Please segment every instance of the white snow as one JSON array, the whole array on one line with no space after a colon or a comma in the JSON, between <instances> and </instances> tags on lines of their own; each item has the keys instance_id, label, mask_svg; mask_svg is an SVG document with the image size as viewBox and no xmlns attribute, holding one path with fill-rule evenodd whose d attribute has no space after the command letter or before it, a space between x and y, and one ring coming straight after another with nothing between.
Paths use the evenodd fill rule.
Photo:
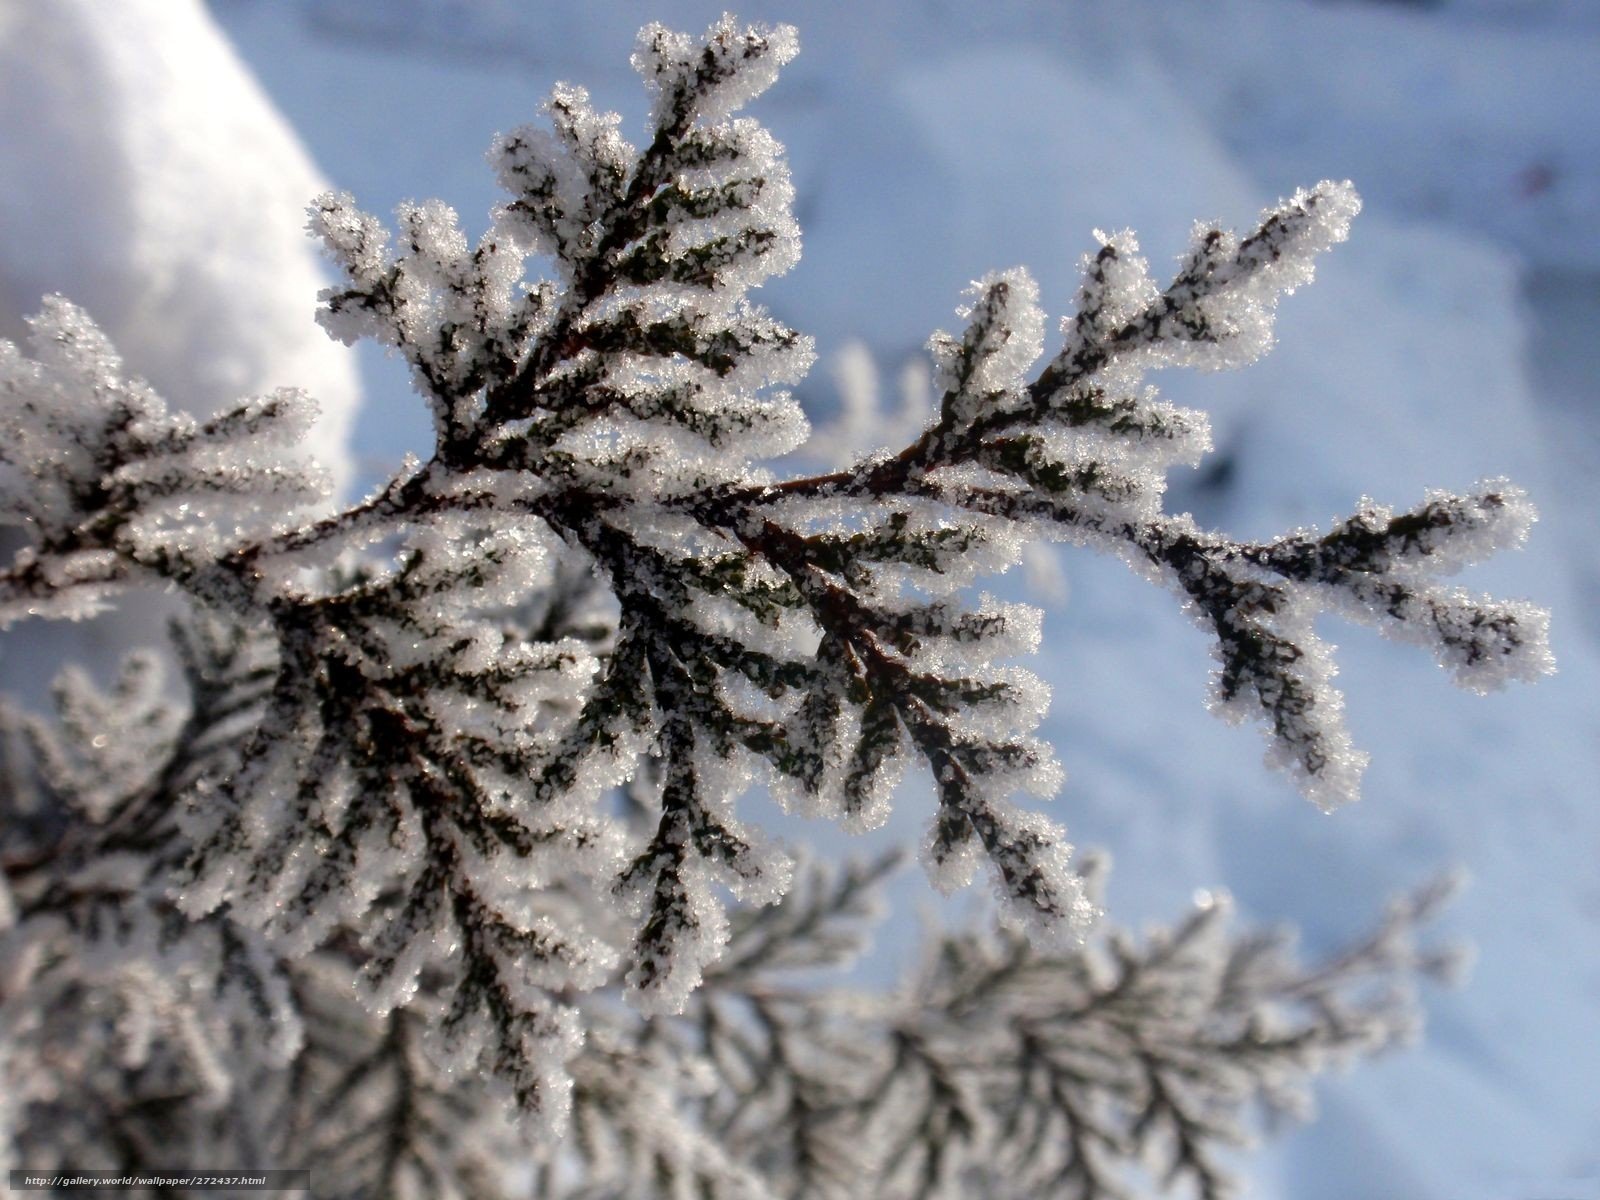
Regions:
<instances>
[{"instance_id":1,"label":"white snow","mask_svg":"<svg viewBox=\"0 0 1600 1200\"><path fill-rule=\"evenodd\" d=\"M323 412L312 442L319 459L348 480L346 438L358 394L352 359L308 327L323 272L303 231L305 204L321 186L318 173L297 139L197 0L63 0L46 4L7 5L0 13L0 228L0 336L16 341L43 294L59 292L88 310L135 371L175 406L201 414L275 387L297 386L315 396Z\"/></svg>"}]
</instances>

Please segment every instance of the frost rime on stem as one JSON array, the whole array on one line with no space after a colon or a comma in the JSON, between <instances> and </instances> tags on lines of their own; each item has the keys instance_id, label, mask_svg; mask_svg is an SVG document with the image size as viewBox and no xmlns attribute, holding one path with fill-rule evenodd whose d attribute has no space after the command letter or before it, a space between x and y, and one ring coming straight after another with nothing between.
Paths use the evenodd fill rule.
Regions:
<instances>
[{"instance_id":1,"label":"frost rime on stem","mask_svg":"<svg viewBox=\"0 0 1600 1200\"><path fill-rule=\"evenodd\" d=\"M170 584L265 639L275 665L234 718L249 729L234 769L185 776L183 911L198 922L230 921L298 955L340 946L375 1013L418 1011L459 1063L481 1063L552 1127L560 1125L579 1036L573 1003L620 972L646 1010L680 1010L715 963L728 929L717 886L766 902L788 887L789 862L736 818L735 799L758 776L798 811L876 826L906 764L926 766L937 796L923 858L937 883L955 886L985 865L1008 917L1047 945L1080 939L1095 912L1060 825L1015 804L1017 792L1051 796L1062 772L1034 731L1049 697L1039 679L1006 661L1037 642L1037 616L961 596L979 577L1007 569L1037 537L1104 549L1172 589L1215 641L1217 709L1264 726L1272 759L1326 806L1355 796L1363 760L1343 728L1330 655L1311 627L1327 607L1429 648L1462 684L1482 689L1549 670L1544 613L1443 588L1437 577L1522 538L1533 510L1502 480L1398 514L1369 503L1330 530L1244 544L1162 511L1165 470L1210 448L1204 415L1162 403L1142 380L1155 367L1235 367L1267 349L1277 296L1310 279L1315 255L1344 238L1360 203L1349 184L1323 183L1270 208L1245 236L1200 225L1174 279L1158 286L1128 232L1099 236L1059 350L1040 367L1046 325L1031 278L1019 267L973 284L960 333L933 337L937 415L907 447L837 472L776 481L759 463L804 443L808 426L789 393L813 360L811 342L751 303L749 291L797 261L799 239L781 146L741 110L797 51L792 29L742 28L726 17L697 40L650 26L634 60L655 101L641 148L578 87L558 85L538 126L499 137L489 157L509 196L474 247L443 203L401 206L393 235L343 194L319 198L310 220L346 277L323 295L322 322L341 341L370 337L402 353L435 420L435 453L350 510L303 520L314 482L274 456L304 425L307 402L286 392L198 424L167 413L79 311L53 300L35 322L31 354L0 344L0 516L23 527L31 543L0 576L0 617L80 615L131 583ZM568 629L510 618L517 605L568 586L552 559L575 561L609 597ZM116 810L63 760L52 765L100 813ZM523 281L528 261L550 264L550 278ZM628 788L624 815L607 807L617 786Z\"/></svg>"}]
</instances>

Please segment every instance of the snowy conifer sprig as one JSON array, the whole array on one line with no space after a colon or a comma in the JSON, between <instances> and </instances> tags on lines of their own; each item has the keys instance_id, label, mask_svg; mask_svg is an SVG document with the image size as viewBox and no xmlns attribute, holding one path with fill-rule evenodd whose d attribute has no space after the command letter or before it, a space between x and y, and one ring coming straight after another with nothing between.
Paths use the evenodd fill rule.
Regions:
<instances>
[{"instance_id":1,"label":"snowy conifer sprig","mask_svg":"<svg viewBox=\"0 0 1600 1200\"><path fill-rule=\"evenodd\" d=\"M1034 283L1018 268L974 283L959 332L932 339L936 415L907 446L825 474L778 480L761 464L803 444L807 422L788 391L812 362L812 343L750 301L749 291L794 264L800 248L782 147L741 110L797 51L792 29L744 28L724 17L699 40L649 26L633 59L654 101L639 147L576 86L556 87L540 124L497 138L489 158L508 196L475 246L443 203L401 206L393 234L343 194L317 199L310 220L344 274L319 316L338 339L370 337L402 354L434 419L435 449L356 506L308 515L314 481L283 451L304 426L308 402L285 392L199 423L167 412L77 309L53 300L34 324L31 352L0 346L0 518L22 526L29 544L0 575L0 619L84 615L122 589L152 582L181 590L236 640L254 681L205 728L69 688L68 721L115 708L161 769L128 752L41 754L44 785L78 797L65 829L22 822L43 849L36 879L86 870L155 910L298 957L334 949L375 1016L412 1037L415 1016L436 1061L482 1066L550 1131L563 1125L585 996L619 981L642 1013L682 1012L731 936L722 896L770 904L789 887L793 864L736 807L757 782L794 810L863 830L881 824L906 767L926 769L934 784L924 862L939 887L961 886L981 868L1040 954L1076 945L1095 914L1060 824L1017 804L1018 792L1048 798L1062 779L1050 748L1033 735L1049 697L1041 681L1011 661L1037 648L1041 615L971 591L1043 537L1113 552L1172 589L1215 640L1217 707L1264 724L1272 754L1320 804L1354 796L1363 760L1350 743L1314 617L1330 608L1427 647L1467 686L1484 688L1549 669L1542 611L1441 587L1437 577L1522 538L1533 511L1503 480L1397 514L1370 502L1329 530L1242 543L1162 511L1165 472L1209 448L1204 415L1162 403L1142 382L1158 366L1238 366L1267 349L1276 297L1310 278L1314 256L1343 238L1359 204L1349 184L1321 184L1270 209L1244 237L1203 225L1170 283L1154 283L1130 233L1102 236L1052 357ZM40 886L22 878L4 903L25 915ZM605 1093L609 1069L593 1060L579 1086ZM964 1094L949 1093L946 1118L964 1122Z\"/></svg>"},{"instance_id":2,"label":"snowy conifer sprig","mask_svg":"<svg viewBox=\"0 0 1600 1200\"><path fill-rule=\"evenodd\" d=\"M1053 536L1105 549L1172 587L1216 638L1218 709L1229 718L1253 716L1267 726L1271 760L1290 771L1310 797L1329 806L1356 796L1364 761L1343 727L1328 651L1310 629L1316 612L1330 607L1396 638L1427 644L1463 685L1483 690L1550 670L1545 613L1529 604L1492 602L1435 584L1434 578L1522 540L1534 515L1522 491L1500 479L1464 497L1437 494L1400 516L1370 505L1326 535L1299 532L1260 546L1235 541L1160 511L1166 468L1196 459L1210 446L1205 416L1158 402L1140 385L1146 369L1171 365L1232 366L1266 349L1277 293L1309 278L1313 254L1344 237L1358 203L1349 185L1322 184L1265 213L1258 229L1244 239L1201 226L1185 263L1166 289L1155 288L1129 234L1106 238L1099 253L1085 259L1078 313L1063 324L1065 347L1034 377L1027 372L1040 356L1043 321L1032 282L1020 269L975 284L963 336L937 335L932 344L942 396L939 415L921 437L896 456L865 461L852 470L719 495L696 510L707 523L722 523L794 575L844 574L846 563L826 560L775 527L819 503L825 509L876 510L880 530L919 512L944 546ZM886 615L855 614L881 646L902 631ZM935 741L902 712L901 722L932 761ZM937 832L930 858L938 865L955 853L949 837ZM961 638L961 631L935 620L919 633ZM952 566L927 556L918 564L948 575ZM942 621L973 620L970 613L948 610Z\"/></svg>"},{"instance_id":3,"label":"snowy conifer sprig","mask_svg":"<svg viewBox=\"0 0 1600 1200\"><path fill-rule=\"evenodd\" d=\"M307 430L316 408L306 396L287 390L239 406L203 422L173 412L141 381L127 377L112 346L81 310L56 296L29 322L31 357L0 339L0 522L22 527L29 542L0 578L0 627L28 615L83 617L96 611L101 597L132 581L189 581L204 565L264 532L259 515L263 507L287 516L324 498L325 486L318 475L284 454Z\"/></svg>"},{"instance_id":4,"label":"snowy conifer sprig","mask_svg":"<svg viewBox=\"0 0 1600 1200\"><path fill-rule=\"evenodd\" d=\"M300 1048L301 1025L282 956L258 933L221 916L194 921L171 901L171 881L188 852L176 818L183 797L203 774L233 766L241 726L259 705L273 673L257 637L204 619L182 630L176 641L190 703L187 713L162 695L160 672L148 655L131 655L108 691L102 692L81 672L65 672L55 688L56 721L0 710L0 725L23 736L6 738L0 853L9 911L0 923L0 1043L5 1046L4 1088L12 1102L12 1123L4 1129L7 1149L52 1168L113 1157L130 1171L170 1169L172 1155L208 1156L219 1145L240 1163L264 1131L259 1115L239 1100L281 1073Z\"/></svg>"},{"instance_id":5,"label":"snowy conifer sprig","mask_svg":"<svg viewBox=\"0 0 1600 1200\"><path fill-rule=\"evenodd\" d=\"M875 864L812 870L784 906L743 911L728 951L675 1025L647 1032L624 1054L611 1032L609 1049L586 1050L574 1064L580 1078L602 1061L614 1090L577 1092L575 1152L586 1167L571 1187L554 1171L544 1178L540 1199L666 1197L690 1181L702 1194L812 1200L1065 1197L1074 1200L1123 1200L1150 1194L1236 1195L1228 1157L1254 1139L1262 1118L1309 1116L1309 1080L1324 1070L1410 1039L1417 1027L1416 982L1454 978L1460 951L1417 938L1452 891L1444 880L1393 902L1373 933L1316 964L1302 965L1284 931L1233 931L1227 898L1206 896L1178 925L1136 937L1114 929L1068 951L1044 952L1006 928L940 937L927 947L924 966L895 996L868 996L806 987L804 973L850 961L871 934L877 887L893 858ZM646 1084L674 1061L684 1077L710 1073L697 1089L681 1086L673 1109ZM711 1165L695 1152L708 1141L717 1148ZM677 1153L659 1148L664 1124Z\"/></svg>"},{"instance_id":6,"label":"snowy conifer sprig","mask_svg":"<svg viewBox=\"0 0 1600 1200\"><path fill-rule=\"evenodd\" d=\"M1182 1170L1207 1170L1257 1101L1298 1114L1308 1081L1332 1060L1379 1050L1412 1026L1408 976L1442 971L1450 957L1415 945L1412 935L1443 894L1398 904L1374 934L1309 971L1292 964L1283 937L1224 933L1222 904L1141 942L1109 930L1085 947L1043 953L1006 929L937 939L924 972L894 997L818 990L814 977L850 963L883 913L878 887L897 860L805 868L782 906L743 905L730 918L729 945L682 1017L639 1018L617 1004L621 975L570 997L590 1035L572 1061L572 1137L537 1150L508 1100L516 1082L450 1068L438 1053L439 1023L461 989L460 975L443 951L418 970L408 1002L379 1015L361 1000L373 957L358 917L341 921L308 956L288 938L265 938L224 909L194 920L171 903L168 882L185 851L196 777L233 778L251 747L239 737L273 703L269 636L207 619L180 631L188 711L163 699L143 658L102 693L80 677L58 690L58 722L5 715L7 781L0 858L12 910L0 933L0 1079L12 1109L3 1130L20 1159L49 1168L92 1161L127 1170L168 1169L175 1154L223 1166L312 1163L320 1190L351 1200L520 1196L561 1197L846 1197L1051 1194L1038 1180L1063 1179L1085 1197L1105 1197L1151 1147L1166 1148L1178 1118L1127 1047L1149 1046L1158 1070L1195 1082ZM546 602L518 614L526 632L594 629L585 585L556 579ZM86 722L115 709L121 741L99 745ZM125 787L107 789L114 763L133 755ZM1038 1059L1029 1039L1053 1038L1054 1058ZM642 830L656 821L646 805L629 804ZM406 904L405 890L392 887L379 907Z\"/></svg>"}]
</instances>

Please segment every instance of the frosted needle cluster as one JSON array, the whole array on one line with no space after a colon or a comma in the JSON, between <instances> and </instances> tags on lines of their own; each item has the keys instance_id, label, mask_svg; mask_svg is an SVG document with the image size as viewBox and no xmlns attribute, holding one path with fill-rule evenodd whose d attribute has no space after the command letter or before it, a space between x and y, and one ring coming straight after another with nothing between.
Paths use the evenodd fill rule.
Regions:
<instances>
[{"instance_id":1,"label":"frosted needle cluster","mask_svg":"<svg viewBox=\"0 0 1600 1200\"><path fill-rule=\"evenodd\" d=\"M1472 596L1440 580L1523 537L1534 515L1522 491L1499 479L1398 512L1367 501L1326 528L1242 543L1162 508L1166 472L1210 449L1205 415L1161 402L1144 378L1159 367L1239 367L1268 349L1275 306L1347 232L1360 204L1350 184L1325 182L1281 201L1243 235L1201 224L1170 281L1154 279L1131 233L1099 234L1072 311L1053 332L1023 268L986 275L960 301L958 328L929 342L936 411L906 446L825 474L779 478L768 464L806 442L809 425L790 391L813 363L813 344L750 299L801 252L783 148L744 111L798 51L796 32L723 20L697 38L648 26L632 59L651 101L639 144L579 86L557 85L535 124L496 137L489 162L507 196L474 243L445 203L403 204L390 227L341 193L317 198L309 222L342 274L321 297L320 321L340 341L371 338L402 356L433 419L435 447L359 504L336 510L292 449L309 422L310 400L286 391L200 421L169 412L76 306L48 299L25 348L0 342L0 514L27 543L0 574L0 619L86 616L133 587L165 586L192 602L178 644L188 708L163 702L151 660L134 659L108 699L82 675L63 678L60 720L115 732L83 744L36 717L9 716L42 817L7 814L0 1033L57 1028L34 1001L77 1005L117 1030L117 1044L82 1070L157 1073L216 1115L248 1088L280 1089L287 1122L386 1120L398 1095L417 1124L370 1195L489 1195L460 1184L468 1151L417 1150L459 1101L487 1168L509 1132L460 1095L469 1083L514 1097L525 1129L633 1139L635 1160L717 1196L791 1194L754 1159L730 1158L744 1116L683 1105L697 1072L734 1072L734 1043L767 1029L768 1072L784 1073L783 1004L722 1027L717 990L756 969L750 938L802 946L819 931L749 916L791 889L795 861L739 809L754 786L799 813L871 830L896 798L928 806L921 861L941 889L988 879L1011 940L962 948L937 972L940 1029L883 1024L915 1075L836 1104L801 1067L786 1113L817 1091L816 1136L898 1120L877 1113L902 1084L964 1145L986 1093L950 1040L1000 959L1071 976L1084 1005L1143 952L1098 961L1082 946L1098 908L1060 822L1044 812L1063 774L1037 729L1049 689L1017 662L1038 649L1040 613L977 593L1040 538L1111 552L1173 592L1214 641L1216 710L1262 726L1272 761L1324 807L1355 798L1365 760L1346 732L1316 616L1329 610L1429 650L1463 686L1483 690L1551 668L1541 610ZM1142 1140L1145 1126L1039 1103L1016 1119L1073 1126L1079 1155L1052 1166L1089 1197L1105 1157ZM1181 1072L1153 1066L1107 1082L1148 1124L1196 1136ZM1291 986L1277 959L1258 993L1201 1006L1173 1037L1199 1037L1206 1013L1293 1058L1259 997ZM1060 1072L1089 1072L1088 1050L1008 982L1013 1030L1048 1041ZM886 1195L969 1170L937 1148L878 1164ZM1310 1025L1338 1047L1388 1038L1389 1017L1328 1034L1332 999ZM230 1081L227 1050L263 1022L277 1033ZM1240 1103L1264 1083L1248 1072L1219 1081L1204 1104ZM90 1148L118 1118L102 1113L71 1126ZM649 1122L672 1112L677 1132L638 1148ZM699 1035L644 1036L678 1013ZM330 1099L308 1112L288 1069ZM1213 917L1175 936L1184 963ZM546 1194L568 1177L552 1158Z\"/></svg>"}]
</instances>

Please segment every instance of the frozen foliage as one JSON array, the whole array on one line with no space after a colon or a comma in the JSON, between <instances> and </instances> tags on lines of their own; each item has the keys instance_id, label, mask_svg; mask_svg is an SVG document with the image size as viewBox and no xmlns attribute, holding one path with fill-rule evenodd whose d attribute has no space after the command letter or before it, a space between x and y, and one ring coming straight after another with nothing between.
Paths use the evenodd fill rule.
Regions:
<instances>
[{"instance_id":1,"label":"frozen foliage","mask_svg":"<svg viewBox=\"0 0 1600 1200\"><path fill-rule=\"evenodd\" d=\"M1542 611L1470 597L1437 579L1524 536L1532 508L1503 480L1395 513L1368 503L1329 529L1242 543L1162 510L1166 470L1209 449L1205 416L1163 403L1143 380L1156 367L1242 365L1269 347L1274 306L1346 232L1359 204L1350 185L1325 183L1280 203L1243 237L1201 224L1172 281L1156 283L1129 232L1101 235L1053 355L1035 285L1020 267L973 283L956 332L931 339L933 410L907 443L824 473L778 479L763 463L803 446L808 425L788 391L812 363L812 345L748 297L799 256L790 182L778 143L740 111L797 51L792 29L743 28L725 17L697 40L651 25L633 58L654 102L639 148L575 86L556 86L540 123L496 138L489 159L508 195L474 246L441 202L402 205L392 232L343 194L318 198L309 222L344 274L322 297L321 321L337 339L372 338L402 354L432 415L436 446L360 503L327 516L298 514L321 493L290 453L310 404L285 392L200 422L170 414L77 308L49 299L26 349L0 348L0 512L28 541L0 578L0 618L83 615L138 583L169 586L194 602L178 643L190 704L169 708L143 656L103 695L79 674L61 679L58 727L7 711L0 1004L15 1143L36 1161L153 1163L191 1145L208 1165L314 1153L354 1196L509 1195L508 1166L537 1159L543 1195L1006 1195L1003 1186L1112 1197L1141 1158L1212 1196L1226 1186L1215 1156L1254 1099L1283 1110L1325 1060L1387 1044L1406 1027L1401 1008L1361 984L1425 966L1404 940L1418 913L1401 909L1371 945L1308 974L1271 941L1225 938L1218 904L1154 941L1084 941L1099 909L1061 826L1017 798L1053 796L1063 773L1035 730L1049 693L1017 660L1038 648L1041 615L972 588L1048 538L1106 550L1174 591L1215 643L1217 709L1263 726L1273 760L1324 806L1354 797L1364 759L1346 733L1315 616L1330 609L1429 649L1464 685L1482 690L1550 669ZM820 997L768 977L836 964L873 872L813 878L784 906L795 864L738 809L755 786L796 812L859 830L880 826L908 768L932 780L923 865L941 890L990 879L1003 931L940 941L906 1002Z\"/></svg>"},{"instance_id":2,"label":"frozen foliage","mask_svg":"<svg viewBox=\"0 0 1600 1200\"><path fill-rule=\"evenodd\" d=\"M31 322L31 358L9 342L0 342L0 441L0 521L21 527L29 540L0 585L0 620L9 623L25 615L81 617L94 611L97 597L146 568L166 580L189 578L244 539L243 527L224 523L258 517L262 504L285 515L324 496L316 476L282 454L302 436L316 411L308 398L290 390L246 403L203 422L172 412L142 381L127 378L114 350L84 313L60 298L51 298Z\"/></svg>"},{"instance_id":3,"label":"frozen foliage","mask_svg":"<svg viewBox=\"0 0 1600 1200\"><path fill-rule=\"evenodd\" d=\"M786 986L787 972L828 964L853 950L879 865L816 874L788 909L751 912L731 944L727 967L711 975L697 998L697 1033L688 1045L708 1059L719 1082L704 1103L704 1114L726 1147L749 1154L784 1197L1060 1197L1119 1200L1182 1183L1205 1198L1236 1194L1225 1152L1250 1140L1244 1115L1255 1105L1274 1115L1308 1115L1307 1072L1403 1040L1415 1030L1413 977L1449 978L1461 962L1458 950L1419 946L1414 935L1450 892L1447 880L1394 902L1373 934L1320 965L1301 965L1281 931L1230 931L1228 900L1204 894L1178 925L1134 938L1118 930L1067 952L1043 952L1015 932L946 934L928 945L923 968L895 997L874 999Z\"/></svg>"},{"instance_id":4,"label":"frozen foliage","mask_svg":"<svg viewBox=\"0 0 1600 1200\"><path fill-rule=\"evenodd\" d=\"M336 1197L644 1197L1128 1196L1141 1178L1197 1185L1205 1195L1230 1195L1226 1152L1252 1138L1251 1111L1305 1117L1314 1072L1408 1038L1417 1026L1413 980L1452 974L1460 954L1415 939L1447 894L1439 885L1394 903L1373 933L1312 967L1296 963L1286 934L1230 931L1226 899L1203 896L1176 928L1135 937L1110 929L1081 947L1045 952L1005 929L942 935L929 942L921 969L889 997L818 987L818 977L855 959L883 911L876 891L897 860L804 869L783 906L743 906L732 917L729 944L679 1017L642 1019L608 1001L620 979L581 1000L590 1035L572 1060L572 1131L565 1143L539 1148L517 1127L501 1087L440 1060L434 1028L453 984L442 969L423 971L410 1004L379 1014L356 998L368 955L346 934L307 954L288 953L221 913L192 922L172 908L165 879L184 843L173 819L197 776L237 755L237 726L270 701L272 671L257 637L207 621L179 632L190 700L187 713L153 697L148 665L136 660L104 696L80 682L62 693L56 723L4 714L6 873L18 902L0 943L7 969L0 1005L9 1135L19 1160L48 1169L92 1161L157 1170L177 1156L224 1165L311 1163L320 1193ZM107 805L87 776L56 777L53 769L87 701L122 701L147 769Z\"/></svg>"}]
</instances>

